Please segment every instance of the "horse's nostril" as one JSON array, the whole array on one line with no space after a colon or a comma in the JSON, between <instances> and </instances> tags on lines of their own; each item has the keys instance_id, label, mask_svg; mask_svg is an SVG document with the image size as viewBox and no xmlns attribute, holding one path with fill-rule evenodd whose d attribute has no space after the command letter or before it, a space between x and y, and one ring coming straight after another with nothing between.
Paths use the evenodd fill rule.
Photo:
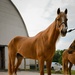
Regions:
<instances>
[{"instance_id":1,"label":"horse's nostril","mask_svg":"<svg viewBox=\"0 0 75 75\"><path fill-rule=\"evenodd\" d=\"M67 30L64 32L67 33Z\"/></svg>"},{"instance_id":2,"label":"horse's nostril","mask_svg":"<svg viewBox=\"0 0 75 75\"><path fill-rule=\"evenodd\" d=\"M67 33L67 29L62 29L61 32Z\"/></svg>"},{"instance_id":3,"label":"horse's nostril","mask_svg":"<svg viewBox=\"0 0 75 75\"><path fill-rule=\"evenodd\" d=\"M64 36L67 32L67 30L61 30L61 32Z\"/></svg>"},{"instance_id":4,"label":"horse's nostril","mask_svg":"<svg viewBox=\"0 0 75 75\"><path fill-rule=\"evenodd\" d=\"M67 32L68 31L64 31L65 35Z\"/></svg>"}]
</instances>

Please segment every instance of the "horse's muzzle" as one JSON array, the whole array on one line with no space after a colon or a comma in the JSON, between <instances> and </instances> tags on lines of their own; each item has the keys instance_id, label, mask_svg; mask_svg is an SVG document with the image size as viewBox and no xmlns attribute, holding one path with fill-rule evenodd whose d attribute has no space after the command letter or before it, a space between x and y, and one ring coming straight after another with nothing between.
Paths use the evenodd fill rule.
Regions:
<instances>
[{"instance_id":1,"label":"horse's muzzle","mask_svg":"<svg viewBox=\"0 0 75 75\"><path fill-rule=\"evenodd\" d=\"M67 29L63 30L61 30L61 33L63 37L66 35L67 31Z\"/></svg>"}]
</instances>

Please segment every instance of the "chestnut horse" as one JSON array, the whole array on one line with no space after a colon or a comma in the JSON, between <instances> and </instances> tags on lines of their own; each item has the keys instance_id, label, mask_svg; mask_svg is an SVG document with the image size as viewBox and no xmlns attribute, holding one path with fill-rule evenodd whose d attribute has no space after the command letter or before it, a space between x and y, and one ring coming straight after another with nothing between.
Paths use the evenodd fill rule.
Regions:
<instances>
[{"instance_id":1,"label":"chestnut horse","mask_svg":"<svg viewBox=\"0 0 75 75\"><path fill-rule=\"evenodd\" d=\"M68 75L68 71L69 71L69 75L71 75L71 69L73 65L74 63L75 65L75 40L74 40L68 49L66 49L63 53L62 57L62 61L63 67L64 75ZM69 65L68 66L68 64L69 64Z\"/></svg>"},{"instance_id":2,"label":"chestnut horse","mask_svg":"<svg viewBox=\"0 0 75 75\"><path fill-rule=\"evenodd\" d=\"M40 75L44 75L44 61L46 61L47 67L47 69L48 75L51 75L51 65L52 59L54 55L56 47L56 42L58 39L60 35L64 37L66 35L68 27L67 26L67 9L63 12L60 11L60 8L58 8L57 12L57 16L55 20L48 28L43 31L42 31L35 36L33 37L24 37L18 36L12 39L9 44L8 49L9 64L7 65L9 65L8 68L9 75L13 75L14 72L16 74L14 75L18 74L16 73L18 68L21 63L22 59L25 58L35 59L39 61L40 73ZM15 66L15 59L17 56L17 62Z\"/></svg>"}]
</instances>

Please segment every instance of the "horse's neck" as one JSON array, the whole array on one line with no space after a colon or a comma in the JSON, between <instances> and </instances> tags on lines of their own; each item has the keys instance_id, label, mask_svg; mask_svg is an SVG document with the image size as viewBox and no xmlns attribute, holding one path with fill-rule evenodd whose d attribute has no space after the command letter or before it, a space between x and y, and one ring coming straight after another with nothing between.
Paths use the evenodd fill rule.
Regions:
<instances>
[{"instance_id":1,"label":"horse's neck","mask_svg":"<svg viewBox=\"0 0 75 75\"><path fill-rule=\"evenodd\" d=\"M46 33L47 31L47 35L49 44L55 44L58 38L60 33L56 28L55 22L54 22L47 28Z\"/></svg>"}]
</instances>

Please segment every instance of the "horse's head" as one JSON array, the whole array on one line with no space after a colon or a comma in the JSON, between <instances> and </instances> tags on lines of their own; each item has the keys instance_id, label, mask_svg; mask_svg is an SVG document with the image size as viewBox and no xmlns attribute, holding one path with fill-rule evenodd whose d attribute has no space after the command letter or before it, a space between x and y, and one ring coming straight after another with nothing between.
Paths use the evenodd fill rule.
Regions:
<instances>
[{"instance_id":1,"label":"horse's head","mask_svg":"<svg viewBox=\"0 0 75 75\"><path fill-rule=\"evenodd\" d=\"M73 52L75 52L75 39L72 44L70 46L68 52L69 54Z\"/></svg>"},{"instance_id":2,"label":"horse's head","mask_svg":"<svg viewBox=\"0 0 75 75\"><path fill-rule=\"evenodd\" d=\"M62 36L65 36L67 32L68 27L67 24L67 19L68 21L67 16L67 9L63 12L60 11L60 8L58 8L57 13L56 23L57 27L59 30Z\"/></svg>"}]
</instances>

